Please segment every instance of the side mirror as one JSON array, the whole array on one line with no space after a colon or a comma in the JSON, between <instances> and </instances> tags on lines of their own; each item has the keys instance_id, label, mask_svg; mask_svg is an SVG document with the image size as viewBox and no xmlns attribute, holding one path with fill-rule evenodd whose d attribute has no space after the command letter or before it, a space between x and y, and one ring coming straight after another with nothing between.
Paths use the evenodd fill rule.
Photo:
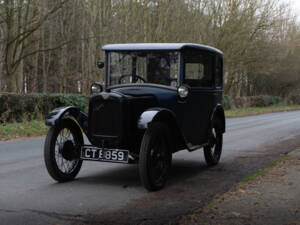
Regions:
<instances>
[{"instance_id":1,"label":"side mirror","mask_svg":"<svg viewBox=\"0 0 300 225\"><path fill-rule=\"evenodd\" d=\"M97 67L100 69L104 68L104 64L105 65L103 61L98 61L97 63Z\"/></svg>"}]
</instances>

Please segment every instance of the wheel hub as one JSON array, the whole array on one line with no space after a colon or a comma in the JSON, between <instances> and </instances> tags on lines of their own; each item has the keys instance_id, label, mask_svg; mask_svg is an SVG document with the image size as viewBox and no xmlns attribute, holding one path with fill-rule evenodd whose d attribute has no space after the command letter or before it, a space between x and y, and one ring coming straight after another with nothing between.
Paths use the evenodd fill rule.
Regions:
<instances>
[{"instance_id":1,"label":"wheel hub","mask_svg":"<svg viewBox=\"0 0 300 225\"><path fill-rule=\"evenodd\" d=\"M70 161L73 160L76 156L76 154L75 147L72 141L71 140L67 140L69 141L64 142L63 147L62 145L61 153L64 159L65 157L65 159Z\"/></svg>"}]
</instances>

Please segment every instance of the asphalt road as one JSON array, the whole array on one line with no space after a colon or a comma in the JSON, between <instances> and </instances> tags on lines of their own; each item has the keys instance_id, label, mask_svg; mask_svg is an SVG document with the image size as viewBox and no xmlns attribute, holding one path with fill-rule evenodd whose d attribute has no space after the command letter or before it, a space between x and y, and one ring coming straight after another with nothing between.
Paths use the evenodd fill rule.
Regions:
<instances>
[{"instance_id":1,"label":"asphalt road","mask_svg":"<svg viewBox=\"0 0 300 225\"><path fill-rule=\"evenodd\" d=\"M227 119L227 132L224 137L223 155L220 164L214 168L206 168L202 151L189 152L183 151L174 155L172 174L165 189L155 193L148 193L140 184L137 166L94 162L85 162L76 180L68 183L59 184L52 180L46 170L43 158L43 138L6 142L0 142L0 224L57 224L98 223L107 224L111 223L128 224L158 224L173 220L183 214L189 213L209 200L216 194L224 191L244 177L288 150L283 148L291 140L298 143L300 135L300 111L294 111L231 119ZM280 145L275 143L286 143Z\"/></svg>"}]
</instances>

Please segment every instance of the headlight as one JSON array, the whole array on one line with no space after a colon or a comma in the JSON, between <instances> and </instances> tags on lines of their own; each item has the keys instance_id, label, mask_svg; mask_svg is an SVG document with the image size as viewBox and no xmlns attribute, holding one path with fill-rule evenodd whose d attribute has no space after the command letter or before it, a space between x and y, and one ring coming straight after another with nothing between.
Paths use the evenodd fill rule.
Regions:
<instances>
[{"instance_id":1,"label":"headlight","mask_svg":"<svg viewBox=\"0 0 300 225\"><path fill-rule=\"evenodd\" d=\"M101 84L99 83L93 83L91 86L91 93L94 94L101 93L103 90L103 88Z\"/></svg>"},{"instance_id":2,"label":"headlight","mask_svg":"<svg viewBox=\"0 0 300 225\"><path fill-rule=\"evenodd\" d=\"M189 87L183 85L178 88L178 93L181 98L186 98L188 96L189 92Z\"/></svg>"}]
</instances>

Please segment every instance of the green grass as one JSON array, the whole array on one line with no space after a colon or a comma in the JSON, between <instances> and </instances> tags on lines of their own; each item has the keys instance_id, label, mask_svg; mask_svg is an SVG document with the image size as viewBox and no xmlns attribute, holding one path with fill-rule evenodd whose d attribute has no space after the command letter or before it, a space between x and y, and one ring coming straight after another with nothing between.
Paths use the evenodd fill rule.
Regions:
<instances>
[{"instance_id":1,"label":"green grass","mask_svg":"<svg viewBox=\"0 0 300 225\"><path fill-rule=\"evenodd\" d=\"M44 123L44 121L38 120L34 120L29 122L15 123L0 124L0 140L7 140L26 137L30 137L43 135L47 133L48 128Z\"/></svg>"},{"instance_id":2,"label":"green grass","mask_svg":"<svg viewBox=\"0 0 300 225\"><path fill-rule=\"evenodd\" d=\"M268 113L279 112L285 111L300 110L300 105L289 105L291 106L283 105L273 105L275 106L263 107L254 107L242 109L237 109L229 110L225 111L226 116L227 118L234 117L239 117L252 115L256 115Z\"/></svg>"}]
</instances>

